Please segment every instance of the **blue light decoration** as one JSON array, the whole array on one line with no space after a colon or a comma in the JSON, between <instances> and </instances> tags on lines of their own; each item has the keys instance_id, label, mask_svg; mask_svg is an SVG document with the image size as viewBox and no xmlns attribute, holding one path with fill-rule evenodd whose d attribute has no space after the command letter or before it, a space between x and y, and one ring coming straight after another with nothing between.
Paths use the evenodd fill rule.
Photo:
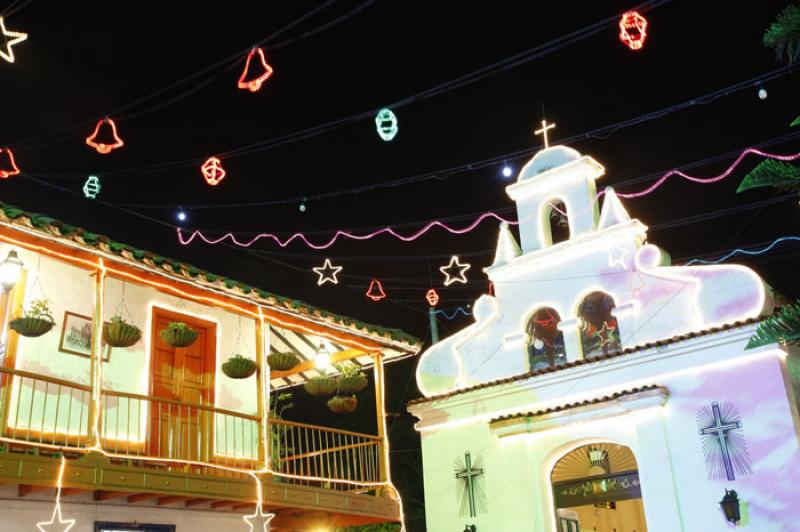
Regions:
<instances>
[{"instance_id":1,"label":"blue light decoration","mask_svg":"<svg viewBox=\"0 0 800 532\"><path fill-rule=\"evenodd\" d=\"M377 132L381 139L387 142L393 140L399 130L397 117L390 109L384 108L379 111L375 118L376 128Z\"/></svg>"},{"instance_id":2,"label":"blue light decoration","mask_svg":"<svg viewBox=\"0 0 800 532\"><path fill-rule=\"evenodd\" d=\"M86 198L95 199L100 192L101 188L100 180L97 176L91 175L87 179L83 187L83 192Z\"/></svg>"}]
</instances>

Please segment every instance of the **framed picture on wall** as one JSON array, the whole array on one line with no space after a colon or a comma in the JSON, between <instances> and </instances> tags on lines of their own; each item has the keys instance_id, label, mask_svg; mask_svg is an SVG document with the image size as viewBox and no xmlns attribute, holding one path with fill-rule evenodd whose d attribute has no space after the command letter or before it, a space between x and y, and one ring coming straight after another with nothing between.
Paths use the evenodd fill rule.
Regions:
<instances>
[{"instance_id":1,"label":"framed picture on wall","mask_svg":"<svg viewBox=\"0 0 800 532\"><path fill-rule=\"evenodd\" d=\"M92 317L80 315L69 311L65 311L59 345L59 351L66 353L85 357L89 358L91 354L92 336ZM104 362L109 362L111 347L103 343L103 358Z\"/></svg>"}]
</instances>

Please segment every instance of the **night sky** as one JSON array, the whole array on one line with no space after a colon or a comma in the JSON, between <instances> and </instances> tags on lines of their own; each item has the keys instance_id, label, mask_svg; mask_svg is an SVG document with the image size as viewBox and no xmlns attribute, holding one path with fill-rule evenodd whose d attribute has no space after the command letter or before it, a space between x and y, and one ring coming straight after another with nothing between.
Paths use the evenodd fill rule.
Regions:
<instances>
[{"instance_id":1,"label":"night sky","mask_svg":"<svg viewBox=\"0 0 800 532\"><path fill-rule=\"evenodd\" d=\"M454 2L338 0L273 39L266 55L275 72L258 94L235 88L248 48L323 4L319 2L161 2L29 2L5 20L9 29L29 32L29 39L15 47L16 64L0 63L0 145L12 147L23 175L0 182L0 201L49 215L152 251L353 317L429 338L425 292L432 286L439 290L443 310L469 304L488 288L482 268L491 262L498 224L488 221L468 235L454 236L437 229L412 244L381 236L368 242L343 242L324 252L295 243L284 249L264 240L248 252L227 246L178 245L174 228L178 206L189 207L186 228L201 228L215 235L231 230L244 237L261 230L287 235L299 230L322 242L337 229L363 229L403 223L409 233L435 218L454 218L455 225L465 225L479 213L492 209L514 219L500 163L386 189L308 201L306 213L298 210L301 198L398 180L528 149L530 154L506 161L518 170L541 143L532 133L544 115L557 124L551 142L666 108L764 74L782 66L761 42L762 34L786 1L673 1L644 12L650 23L645 49L634 53L619 42L615 21L593 36L457 89L396 108L400 130L393 142L381 141L370 116L310 137L228 158L226 152L385 106L633 8L634 2ZM619 192L640 191L665 171L727 154L715 162L693 165L687 172L703 177L717 175L745 148L800 131L788 125L800 112L797 72L763 84L769 98L759 99L755 82L744 90L597 138L584 138L570 145L606 165L598 189L650 175L650 180L617 186ZM674 178L648 197L623 201L630 213L652 228L649 240L670 252L675 262L799 234L797 197L744 209L747 204L783 195L767 189L735 194L740 179L761 160L752 156L725 181L703 186ZM754 268L777 290L792 297L800 293L796 262L799 246L786 244L764 257L735 259ZM107 114L115 119L126 147L101 156L83 143L96 121ZM402 412L406 401L416 396L411 362L391 368L390 411ZM443 287L439 269L453 253L472 263L469 284ZM228 175L218 187L206 186L198 167L210 155L220 155ZM344 267L338 286L318 287L312 269L327 257ZM408 414L396 419L395 447L414 449ZM99 200L86 200L80 190L89 174L100 176L103 187ZM376 304L363 295L371 279L381 279L389 298ZM781 154L800 151L799 136L764 148ZM469 322L464 318L439 321L444 336ZM361 7L362 11L306 38L302 35ZM272 202L254 207L218 208L225 203ZM182 83L170 86L218 62L224 63ZM730 208L730 214L711 218L708 213ZM157 97L136 102L164 88Z\"/></svg>"}]
</instances>

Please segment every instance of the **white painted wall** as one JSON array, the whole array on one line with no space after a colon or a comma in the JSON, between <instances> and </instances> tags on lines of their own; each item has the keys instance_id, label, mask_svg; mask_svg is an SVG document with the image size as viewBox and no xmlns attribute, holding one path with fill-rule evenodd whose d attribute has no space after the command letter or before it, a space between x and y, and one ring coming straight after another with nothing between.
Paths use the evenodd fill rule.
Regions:
<instances>
[{"instance_id":1,"label":"white painted wall","mask_svg":"<svg viewBox=\"0 0 800 532\"><path fill-rule=\"evenodd\" d=\"M427 524L430 532L461 530L465 523L475 523L479 530L514 532L554 532L555 526L549 474L556 460L574 448L593 441L611 441L629 446L637 459L649 532L704 531L731 531L721 514L718 503L726 489L735 489L743 503L743 519L738 528L744 532L795 530L800 518L796 482L800 475L800 438L796 400L786 377L785 353L774 348L750 351L743 348L752 332L752 326L719 333L503 385L495 386L409 407L418 419L422 440ZM498 416L532 411L652 384L666 387L670 394L665 406L596 421L573 422L554 430L504 437L493 436L488 421ZM714 401L732 401L742 414L743 432L752 461L753 474L739 476L733 481L708 480L695 416L700 408ZM459 516L456 503L458 485L454 477L454 464L466 451L482 457L489 502L489 512L474 519Z\"/></svg>"}]
</instances>

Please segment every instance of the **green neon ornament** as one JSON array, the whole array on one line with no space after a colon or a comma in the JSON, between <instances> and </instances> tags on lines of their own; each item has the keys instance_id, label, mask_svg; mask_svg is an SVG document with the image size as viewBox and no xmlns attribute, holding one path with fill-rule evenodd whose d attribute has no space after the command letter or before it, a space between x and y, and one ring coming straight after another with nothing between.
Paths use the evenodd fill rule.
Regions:
<instances>
[{"instance_id":1,"label":"green neon ornament","mask_svg":"<svg viewBox=\"0 0 800 532\"><path fill-rule=\"evenodd\" d=\"M381 139L387 142L392 140L395 137L399 130L397 117L390 109L384 108L378 112L375 119L376 129Z\"/></svg>"},{"instance_id":2,"label":"green neon ornament","mask_svg":"<svg viewBox=\"0 0 800 532\"><path fill-rule=\"evenodd\" d=\"M101 188L100 179L96 176L93 175L88 177L83 187L83 191L86 198L95 199L100 192Z\"/></svg>"}]
</instances>

